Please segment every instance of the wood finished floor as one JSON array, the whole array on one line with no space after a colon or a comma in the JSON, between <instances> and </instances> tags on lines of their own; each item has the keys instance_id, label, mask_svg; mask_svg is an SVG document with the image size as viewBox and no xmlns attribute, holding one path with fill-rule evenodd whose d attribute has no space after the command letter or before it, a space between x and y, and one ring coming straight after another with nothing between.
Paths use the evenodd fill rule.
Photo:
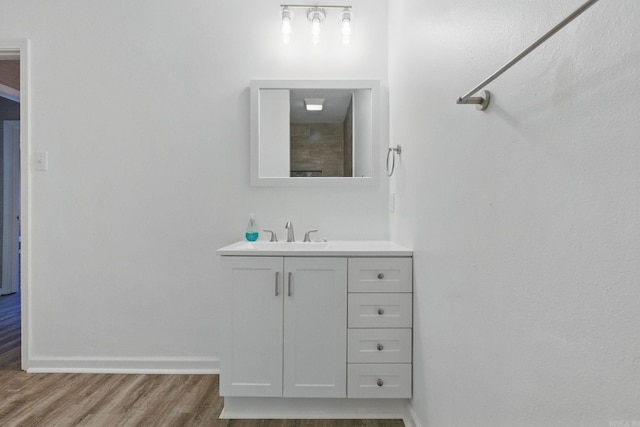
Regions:
<instances>
[{"instance_id":1,"label":"wood finished floor","mask_svg":"<svg viewBox=\"0 0 640 427\"><path fill-rule=\"evenodd\" d=\"M131 426L151 426L284 427L404 427L402 420L218 420L223 402L218 393L218 375L152 375L72 374L28 374L20 370L20 294L0 297L0 427L17 426L90 426L94 427Z\"/></svg>"}]
</instances>

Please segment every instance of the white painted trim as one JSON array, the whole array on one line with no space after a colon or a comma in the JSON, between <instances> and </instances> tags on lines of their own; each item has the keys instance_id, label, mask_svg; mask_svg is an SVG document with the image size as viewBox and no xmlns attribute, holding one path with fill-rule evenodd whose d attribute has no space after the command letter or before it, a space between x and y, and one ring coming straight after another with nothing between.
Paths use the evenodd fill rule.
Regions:
<instances>
[{"instance_id":1,"label":"white painted trim","mask_svg":"<svg viewBox=\"0 0 640 427\"><path fill-rule=\"evenodd\" d=\"M0 59L3 60L18 60L21 58L20 57L19 53L13 52L13 49L9 49L9 51L6 51L0 50ZM2 40L0 40L0 45L2 42ZM12 40L8 40L9 43ZM0 48L1 50L1 45Z\"/></svg>"},{"instance_id":2,"label":"white painted trim","mask_svg":"<svg viewBox=\"0 0 640 427\"><path fill-rule=\"evenodd\" d=\"M26 39L0 39L0 56L13 59L17 56L20 60L20 114L21 128L20 132L21 168L21 289L21 361L23 370L28 370L30 361L31 337L30 289L31 255L31 214L30 210L31 202L31 174L29 168L29 162L31 146L30 133L30 41Z\"/></svg>"},{"instance_id":3,"label":"white painted trim","mask_svg":"<svg viewBox=\"0 0 640 427\"><path fill-rule=\"evenodd\" d=\"M406 399L340 399L282 398L245 397L224 397L224 407L219 419L370 419L402 419L407 427L415 426L408 411Z\"/></svg>"},{"instance_id":4,"label":"white painted trim","mask_svg":"<svg viewBox=\"0 0 640 427\"><path fill-rule=\"evenodd\" d=\"M412 427L422 427L425 425L420 422L420 418L418 417L413 405L413 400L407 404L407 412L408 412ZM405 420L405 427L409 427L410 425Z\"/></svg>"},{"instance_id":5,"label":"white painted trim","mask_svg":"<svg viewBox=\"0 0 640 427\"><path fill-rule=\"evenodd\" d=\"M0 97L2 97L19 103L20 101L20 91L8 86L1 84L0 85Z\"/></svg>"},{"instance_id":6,"label":"white painted trim","mask_svg":"<svg viewBox=\"0 0 640 427\"><path fill-rule=\"evenodd\" d=\"M110 358L92 357L32 357L29 361L28 373L85 373L134 374L219 374L219 359L202 357L170 358L163 357L153 358L132 358L114 357Z\"/></svg>"}]
</instances>

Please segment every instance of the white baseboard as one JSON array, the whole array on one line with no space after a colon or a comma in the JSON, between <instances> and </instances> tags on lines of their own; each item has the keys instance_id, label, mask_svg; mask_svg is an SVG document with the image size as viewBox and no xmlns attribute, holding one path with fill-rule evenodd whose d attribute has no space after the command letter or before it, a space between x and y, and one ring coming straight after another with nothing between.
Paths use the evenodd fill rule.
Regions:
<instances>
[{"instance_id":1,"label":"white baseboard","mask_svg":"<svg viewBox=\"0 0 640 427\"><path fill-rule=\"evenodd\" d=\"M118 374L122 373L129 374L219 374L219 359L215 358L194 357L156 358L129 358L71 357L34 357L27 360L27 366L22 368L31 373L105 373Z\"/></svg>"},{"instance_id":2,"label":"white baseboard","mask_svg":"<svg viewBox=\"0 0 640 427\"><path fill-rule=\"evenodd\" d=\"M411 426L414 427L423 427L423 424L421 423L419 418L416 413L412 403L407 404L407 410L409 418L411 421ZM405 427L409 427L409 425L405 420Z\"/></svg>"},{"instance_id":3,"label":"white baseboard","mask_svg":"<svg viewBox=\"0 0 640 427\"><path fill-rule=\"evenodd\" d=\"M285 398L243 397L224 397L224 408L220 416L221 419L402 419L407 427L415 427L409 412L406 399L333 399Z\"/></svg>"}]
</instances>

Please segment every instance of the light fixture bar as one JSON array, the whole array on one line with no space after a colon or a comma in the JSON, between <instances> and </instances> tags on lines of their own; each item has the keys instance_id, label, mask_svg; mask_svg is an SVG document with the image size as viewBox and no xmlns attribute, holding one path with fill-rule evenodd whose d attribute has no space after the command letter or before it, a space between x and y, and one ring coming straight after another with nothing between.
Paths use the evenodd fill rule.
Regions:
<instances>
[{"instance_id":1,"label":"light fixture bar","mask_svg":"<svg viewBox=\"0 0 640 427\"><path fill-rule=\"evenodd\" d=\"M287 7L290 8L301 8L305 9L312 8L330 8L337 9L335 8L342 9L350 9L353 7L349 5L346 6L344 5L337 6L339 5L307 5L285 4L279 5L283 8Z\"/></svg>"}]
</instances>

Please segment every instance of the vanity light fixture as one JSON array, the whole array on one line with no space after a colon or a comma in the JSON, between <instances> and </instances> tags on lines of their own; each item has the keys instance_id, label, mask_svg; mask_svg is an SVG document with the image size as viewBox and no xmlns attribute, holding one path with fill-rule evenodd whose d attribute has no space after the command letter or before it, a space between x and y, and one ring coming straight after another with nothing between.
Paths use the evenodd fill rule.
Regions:
<instances>
[{"instance_id":1,"label":"vanity light fixture","mask_svg":"<svg viewBox=\"0 0 640 427\"><path fill-rule=\"evenodd\" d=\"M323 110L323 106L325 99L321 98L304 98L305 106L306 110L309 111L321 111Z\"/></svg>"},{"instance_id":2,"label":"vanity light fixture","mask_svg":"<svg viewBox=\"0 0 640 427\"><path fill-rule=\"evenodd\" d=\"M318 5L314 6L306 5L292 5L282 4L282 14L281 12L283 40L286 45L290 42L291 28L291 24L293 17L293 13L291 9L306 9L306 15L308 20L311 24L311 32L313 43L318 45L322 22L325 20L327 15L325 9L342 9L339 18L342 25L343 44L348 44L350 39L352 15L351 6L332 6Z\"/></svg>"}]
</instances>

